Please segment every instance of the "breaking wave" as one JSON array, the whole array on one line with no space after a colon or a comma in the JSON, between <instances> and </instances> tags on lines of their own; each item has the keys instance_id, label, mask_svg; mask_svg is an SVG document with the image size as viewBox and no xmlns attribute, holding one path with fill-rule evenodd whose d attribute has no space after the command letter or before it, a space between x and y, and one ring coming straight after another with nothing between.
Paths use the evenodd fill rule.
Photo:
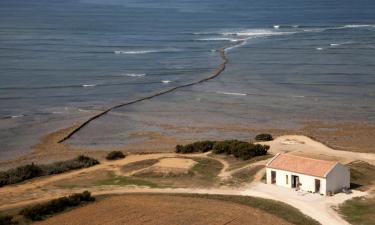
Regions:
<instances>
[{"instance_id":1,"label":"breaking wave","mask_svg":"<svg viewBox=\"0 0 375 225\"><path fill-rule=\"evenodd\" d=\"M241 96L247 96L247 94L245 93L229 92L220 92L220 91L216 93L221 94L228 95Z\"/></svg>"},{"instance_id":2,"label":"breaking wave","mask_svg":"<svg viewBox=\"0 0 375 225\"><path fill-rule=\"evenodd\" d=\"M127 74L122 74L123 76L134 77L143 77L147 75L144 73L125 73Z\"/></svg>"},{"instance_id":3,"label":"breaking wave","mask_svg":"<svg viewBox=\"0 0 375 225\"><path fill-rule=\"evenodd\" d=\"M158 53L165 53L176 52L180 51L179 49L169 48L165 49L160 49L142 50L127 50L129 51L122 50L115 50L114 53L118 55L125 54L141 54Z\"/></svg>"},{"instance_id":4,"label":"breaking wave","mask_svg":"<svg viewBox=\"0 0 375 225\"><path fill-rule=\"evenodd\" d=\"M83 84L82 87L94 87L98 85L95 84Z\"/></svg>"}]
</instances>

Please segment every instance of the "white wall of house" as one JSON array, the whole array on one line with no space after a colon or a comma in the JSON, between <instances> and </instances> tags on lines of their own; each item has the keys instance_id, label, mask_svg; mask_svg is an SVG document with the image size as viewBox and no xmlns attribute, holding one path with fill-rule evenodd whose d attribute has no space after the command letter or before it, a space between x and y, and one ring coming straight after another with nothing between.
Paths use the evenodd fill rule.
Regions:
<instances>
[{"instance_id":1,"label":"white wall of house","mask_svg":"<svg viewBox=\"0 0 375 225\"><path fill-rule=\"evenodd\" d=\"M321 180L320 181L320 189L319 193L325 195L326 195L327 191L326 186L327 188L327 183L325 178L311 176L303 174L291 172L288 171L269 168L266 168L266 176L267 184L271 184L272 183L271 178L271 171L275 171L276 173L276 181L275 185L291 188L292 188L292 175L297 176L299 177L300 189L304 191L316 192L315 191L315 179Z\"/></svg>"},{"instance_id":2,"label":"white wall of house","mask_svg":"<svg viewBox=\"0 0 375 225\"><path fill-rule=\"evenodd\" d=\"M339 192L344 188L350 188L350 169L340 164L336 164L332 169L326 176L327 180L327 192L335 193Z\"/></svg>"}]
</instances>

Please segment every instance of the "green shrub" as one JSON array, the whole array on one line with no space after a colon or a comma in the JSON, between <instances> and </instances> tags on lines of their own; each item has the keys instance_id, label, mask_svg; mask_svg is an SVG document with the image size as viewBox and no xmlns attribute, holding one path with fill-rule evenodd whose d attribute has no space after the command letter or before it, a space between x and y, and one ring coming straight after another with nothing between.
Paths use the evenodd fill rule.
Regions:
<instances>
[{"instance_id":1,"label":"green shrub","mask_svg":"<svg viewBox=\"0 0 375 225\"><path fill-rule=\"evenodd\" d=\"M113 152L109 152L106 157L107 160L113 160L125 158L125 154L124 156L123 152L119 151L111 151Z\"/></svg>"},{"instance_id":2,"label":"green shrub","mask_svg":"<svg viewBox=\"0 0 375 225\"><path fill-rule=\"evenodd\" d=\"M7 216L9 215L4 216L0 215L0 225L8 225L17 224L11 220L13 220L13 216Z\"/></svg>"},{"instance_id":3,"label":"green shrub","mask_svg":"<svg viewBox=\"0 0 375 225\"><path fill-rule=\"evenodd\" d=\"M100 163L97 160L86 156L79 156L74 159L63 161L56 162L51 164L43 165L37 165L33 164L26 165L0 172L0 187L6 185L18 183L23 181L37 177L54 174L57 174L72 170L89 167Z\"/></svg>"},{"instance_id":4,"label":"green shrub","mask_svg":"<svg viewBox=\"0 0 375 225\"><path fill-rule=\"evenodd\" d=\"M63 197L52 200L48 202L39 204L29 207L24 208L20 213L22 215L26 218L35 221L44 219L46 216L61 212L70 207L74 207L82 204L88 202L95 201L95 198L91 196L91 193L87 191L82 192L84 193L79 193L71 195L67 197Z\"/></svg>"},{"instance_id":5,"label":"green shrub","mask_svg":"<svg viewBox=\"0 0 375 225\"><path fill-rule=\"evenodd\" d=\"M266 155L268 150L269 150L269 146L265 145L254 144L242 141L234 140L227 140L223 141L220 141L215 143L213 147L213 152L216 154L220 154L224 153L227 154L231 154L237 158L242 158L240 159L246 160L250 159L256 156Z\"/></svg>"},{"instance_id":6,"label":"green shrub","mask_svg":"<svg viewBox=\"0 0 375 225\"><path fill-rule=\"evenodd\" d=\"M267 134L263 133L264 134L260 134L256 135L255 140L258 141L272 141L273 139L272 135L271 134Z\"/></svg>"},{"instance_id":7,"label":"green shrub","mask_svg":"<svg viewBox=\"0 0 375 225\"><path fill-rule=\"evenodd\" d=\"M42 175L43 173L42 169L38 166L32 163L32 164L22 166L12 169L11 169L4 173L7 173L1 176L4 178L7 178L7 181L4 180L0 183L5 183L4 185L8 184L12 184L21 182L25 180L31 179Z\"/></svg>"},{"instance_id":8,"label":"green shrub","mask_svg":"<svg viewBox=\"0 0 375 225\"><path fill-rule=\"evenodd\" d=\"M226 140L222 141L200 141L185 145L186 146L180 145L176 145L176 153L189 153L202 152L206 152L213 149L213 153L218 154L226 154L235 156L236 158L240 158L244 160L247 160L256 156L266 155L268 150L269 150L269 146L265 145L255 144L237 140Z\"/></svg>"},{"instance_id":9,"label":"green shrub","mask_svg":"<svg viewBox=\"0 0 375 225\"><path fill-rule=\"evenodd\" d=\"M185 145L186 146L181 145L177 145L175 151L177 153L189 153L202 152L206 152L212 150L213 146L215 143L215 141L200 141L189 144Z\"/></svg>"}]
</instances>

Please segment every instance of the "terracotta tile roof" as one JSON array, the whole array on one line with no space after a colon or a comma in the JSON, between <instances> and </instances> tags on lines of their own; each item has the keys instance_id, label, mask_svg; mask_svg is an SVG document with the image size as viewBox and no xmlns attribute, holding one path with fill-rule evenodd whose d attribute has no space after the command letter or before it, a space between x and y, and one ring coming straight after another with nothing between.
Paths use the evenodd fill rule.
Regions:
<instances>
[{"instance_id":1,"label":"terracotta tile roof","mask_svg":"<svg viewBox=\"0 0 375 225\"><path fill-rule=\"evenodd\" d=\"M286 154L278 154L268 162L266 166L269 168L271 168L289 171L318 177L325 177L327 174L334 166L337 162L321 160L292 155Z\"/></svg>"}]
</instances>

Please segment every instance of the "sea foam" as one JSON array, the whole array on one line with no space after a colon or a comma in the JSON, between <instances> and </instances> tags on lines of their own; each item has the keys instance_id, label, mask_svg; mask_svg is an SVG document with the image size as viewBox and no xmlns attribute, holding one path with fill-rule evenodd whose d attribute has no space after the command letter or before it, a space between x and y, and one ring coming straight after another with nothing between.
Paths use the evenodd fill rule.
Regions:
<instances>
[{"instance_id":1,"label":"sea foam","mask_svg":"<svg viewBox=\"0 0 375 225\"><path fill-rule=\"evenodd\" d=\"M95 87L97 85L95 84L83 84L82 87Z\"/></svg>"},{"instance_id":2,"label":"sea foam","mask_svg":"<svg viewBox=\"0 0 375 225\"><path fill-rule=\"evenodd\" d=\"M245 96L248 94L244 93L230 92L220 92L220 91L216 93L221 94L228 95L241 96Z\"/></svg>"},{"instance_id":3,"label":"sea foam","mask_svg":"<svg viewBox=\"0 0 375 225\"><path fill-rule=\"evenodd\" d=\"M122 74L123 76L134 77L143 77L147 75L144 73L125 73L127 74Z\"/></svg>"}]
</instances>

